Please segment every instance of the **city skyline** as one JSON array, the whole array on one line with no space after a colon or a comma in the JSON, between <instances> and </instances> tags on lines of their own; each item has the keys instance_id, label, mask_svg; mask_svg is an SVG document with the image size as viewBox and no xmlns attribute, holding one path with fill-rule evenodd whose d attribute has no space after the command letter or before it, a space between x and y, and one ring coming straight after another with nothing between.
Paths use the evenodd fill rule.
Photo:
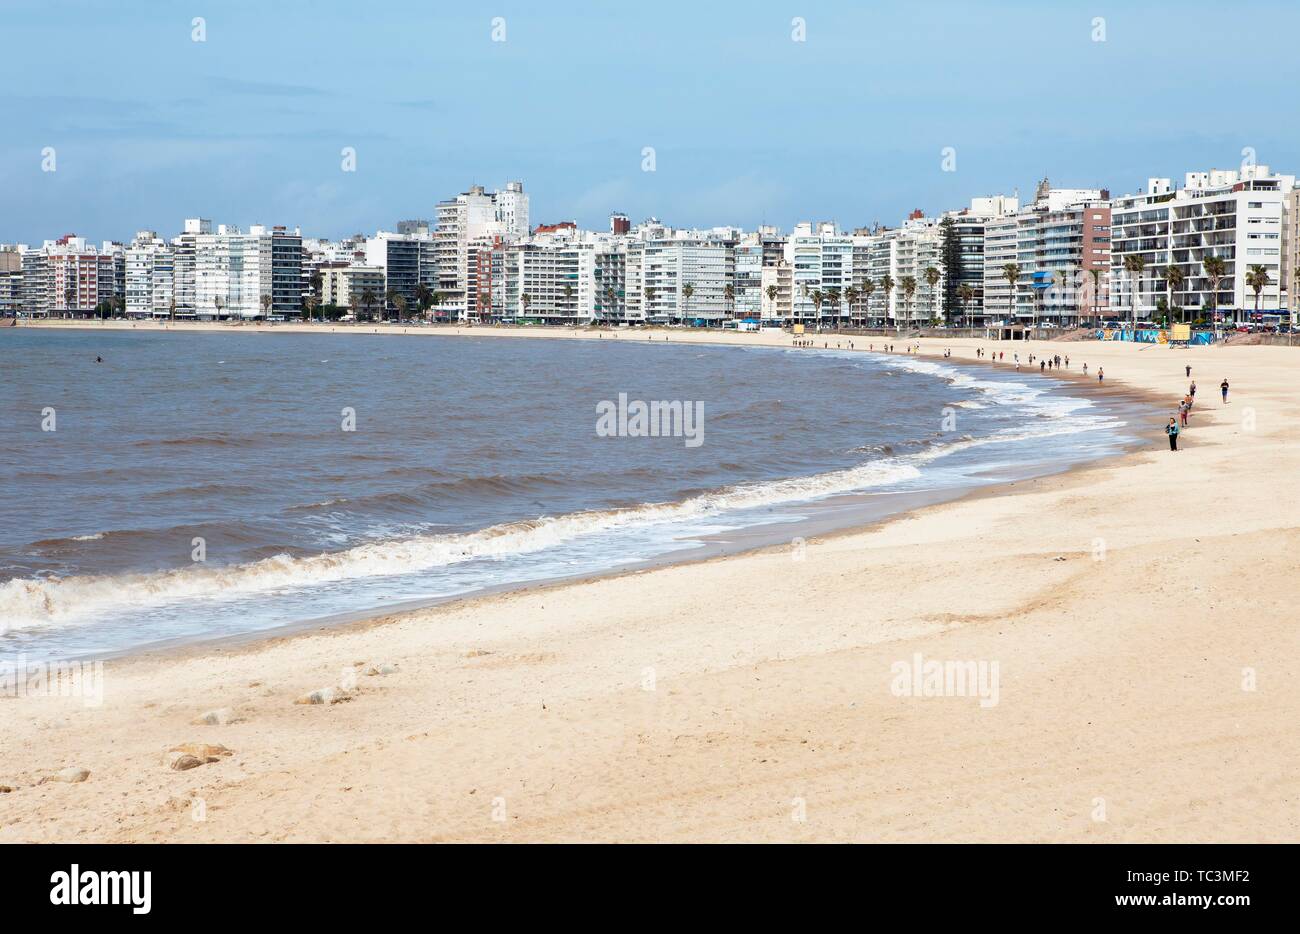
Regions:
<instances>
[{"instance_id":1,"label":"city skyline","mask_svg":"<svg viewBox=\"0 0 1300 934\"><path fill-rule=\"evenodd\" d=\"M1284 56L1285 20L1298 15L1278 4L1250 4L1260 16L1215 17L1207 4L1184 5L1174 17L1073 3L1043 11L1025 3L988 11L940 3L925 20L896 10L762 3L713 10L675 6L613 11L597 4L546 12L511 3L473 11L383 8L354 23L352 6L224 4L203 16L200 42L192 12L154 3L123 9L85 2L57 21L38 3L16 3L6 10L12 53L0 62L0 78L15 90L0 159L10 183L0 198L0 241L36 243L71 232L93 241L126 240L138 229L170 234L182 216L215 217L239 224L286 224L326 239L393 227L400 218L434 218L437 201L471 183L527 178L536 222L568 221L599 230L613 210L687 227L775 225L789 231L799 220L834 220L844 229L897 222L915 208L935 215L977 194L1020 194L1022 202L1044 174L1060 185L1135 194L1152 175L1180 178L1186 167L1236 168L1247 148L1273 167L1300 164L1278 112L1294 66ZM1208 80L1189 93L1187 63L1210 70L1223 48L1269 68L1237 67L1230 82ZM340 46L339 67L322 67L322 51ZM342 171L345 149L354 151L356 172ZM438 54L424 65L422 41L433 42Z\"/></svg>"}]
</instances>

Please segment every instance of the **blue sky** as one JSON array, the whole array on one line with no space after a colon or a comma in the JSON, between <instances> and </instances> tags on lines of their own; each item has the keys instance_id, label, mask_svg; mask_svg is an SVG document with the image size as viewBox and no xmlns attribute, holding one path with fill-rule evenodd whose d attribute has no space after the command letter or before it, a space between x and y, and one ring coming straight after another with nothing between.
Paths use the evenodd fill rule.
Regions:
<instances>
[{"instance_id":1,"label":"blue sky","mask_svg":"<svg viewBox=\"0 0 1300 934\"><path fill-rule=\"evenodd\" d=\"M1283 3L1000 2L613 2L606 0L415 2L5 0L0 12L0 81L5 89L0 127L0 242L35 242L71 231L95 239L127 239L139 228L174 236L186 215L241 225L287 223L319 237L370 231L408 217L432 217L434 204L476 182L492 187L519 177L530 192L533 223L568 220L603 228L612 209L684 226L835 219L842 225L895 224L913 207L930 212L963 205L972 195L1030 190L1044 174L1061 187L1109 187L1116 193L1137 190L1148 176L1239 164L1244 146L1278 169L1300 173L1294 44L1300 8ZM357 172L339 169L345 145L357 149ZM943 147L956 149L956 172L940 171ZM42 172L42 148L56 150L57 172ZM206 19L206 42L191 41L193 17ZM642 172L642 148L654 147L656 172ZM806 21L806 42L791 41L793 17ZM505 17L506 42L490 38L495 16ZM1093 41L1095 17L1104 17L1106 42Z\"/></svg>"}]
</instances>

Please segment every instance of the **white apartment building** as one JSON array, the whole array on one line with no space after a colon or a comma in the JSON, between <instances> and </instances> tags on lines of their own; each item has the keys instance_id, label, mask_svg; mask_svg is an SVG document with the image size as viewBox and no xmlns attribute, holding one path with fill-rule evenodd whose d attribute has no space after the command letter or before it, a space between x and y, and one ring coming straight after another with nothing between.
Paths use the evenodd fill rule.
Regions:
<instances>
[{"instance_id":1,"label":"white apartment building","mask_svg":"<svg viewBox=\"0 0 1300 934\"><path fill-rule=\"evenodd\" d=\"M763 268L764 248L760 236L756 233L744 236L734 248L734 276L730 315L741 320L756 320L764 317L763 306Z\"/></svg>"},{"instance_id":2,"label":"white apartment building","mask_svg":"<svg viewBox=\"0 0 1300 934\"><path fill-rule=\"evenodd\" d=\"M1272 174L1267 165L1247 165L1241 169L1186 173L1184 187L1175 191L1167 178L1150 178L1145 192L1114 200L1111 280L1117 314L1126 320L1135 314L1139 323L1153 316L1162 298L1193 320L1205 318L1213 312L1220 322L1235 324L1264 320L1264 315L1287 315L1283 258L1286 247L1288 195L1295 189L1295 176ZM1226 273L1216 292L1203 266L1207 256L1222 259ZM1260 290L1256 313L1256 292L1245 281L1253 266L1265 270L1269 283ZM1184 276L1176 291L1166 284L1163 271L1173 264ZM1140 275L1131 275L1125 268L1129 257L1140 257L1145 267Z\"/></svg>"},{"instance_id":3,"label":"white apartment building","mask_svg":"<svg viewBox=\"0 0 1300 934\"><path fill-rule=\"evenodd\" d=\"M984 225L984 251L982 312L984 325L1007 325L1015 323L1015 302L1016 288L1006 277L1007 266L1017 263L1018 229L1020 219L1014 214L989 218Z\"/></svg>"},{"instance_id":4,"label":"white apartment building","mask_svg":"<svg viewBox=\"0 0 1300 934\"><path fill-rule=\"evenodd\" d=\"M175 283L174 252L172 246L152 231L139 231L125 251L125 310L128 317L147 318L166 318L173 314L174 287Z\"/></svg>"},{"instance_id":5,"label":"white apartment building","mask_svg":"<svg viewBox=\"0 0 1300 934\"><path fill-rule=\"evenodd\" d=\"M483 187L476 185L453 198L438 203L432 250L436 272L434 279L440 299L438 311L462 320L469 311L468 282L469 244L477 239L499 237L506 243L524 240L529 234L529 200L520 181L507 182L506 188L489 194Z\"/></svg>"},{"instance_id":6,"label":"white apartment building","mask_svg":"<svg viewBox=\"0 0 1300 934\"><path fill-rule=\"evenodd\" d=\"M783 260L791 269L793 290L791 321L809 326L835 327L848 325L851 318L845 291L854 286L854 237L840 234L833 223L823 222L815 226L809 223L799 223L785 243Z\"/></svg>"},{"instance_id":7,"label":"white apartment building","mask_svg":"<svg viewBox=\"0 0 1300 934\"><path fill-rule=\"evenodd\" d=\"M988 216L983 220L982 303L972 317L979 324L987 326L1074 326L1089 317L1107 315L1107 285L1110 263L1110 209L1107 192L1099 189L1056 189L1044 179L1038 186L1033 203L1017 211L1015 200L1003 198L993 209L1012 212ZM1010 285L1005 272L1014 265L1015 285ZM1098 270L1095 288L1089 269Z\"/></svg>"},{"instance_id":8,"label":"white apartment building","mask_svg":"<svg viewBox=\"0 0 1300 934\"><path fill-rule=\"evenodd\" d=\"M1285 213L1286 221L1286 235L1284 239L1283 266L1283 280L1286 284L1288 309L1292 325L1296 324L1297 314L1300 310L1300 189L1293 189L1286 197Z\"/></svg>"},{"instance_id":9,"label":"white apartment building","mask_svg":"<svg viewBox=\"0 0 1300 934\"><path fill-rule=\"evenodd\" d=\"M725 287L733 280L734 255L726 241L697 237L647 240L641 258L641 275L645 320L650 323L718 324L727 316L728 305Z\"/></svg>"},{"instance_id":10,"label":"white apartment building","mask_svg":"<svg viewBox=\"0 0 1300 934\"><path fill-rule=\"evenodd\" d=\"M793 268L781 260L774 265L764 265L761 270L761 283L760 292L762 297L761 314L763 326L784 325L793 319Z\"/></svg>"},{"instance_id":11,"label":"white apartment building","mask_svg":"<svg viewBox=\"0 0 1300 934\"><path fill-rule=\"evenodd\" d=\"M256 224L245 233L235 226L219 225L216 231L195 236L194 285L195 314L202 318L236 318L251 319L261 317L267 313L272 293L272 238L266 228ZM263 296L267 296L267 308L263 307Z\"/></svg>"}]
</instances>

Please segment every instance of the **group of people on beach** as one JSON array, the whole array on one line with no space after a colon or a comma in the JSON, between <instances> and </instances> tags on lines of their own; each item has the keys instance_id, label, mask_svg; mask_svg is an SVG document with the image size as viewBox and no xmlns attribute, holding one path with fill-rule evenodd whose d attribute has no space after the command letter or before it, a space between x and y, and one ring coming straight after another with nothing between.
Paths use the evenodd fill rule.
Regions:
<instances>
[{"instance_id":1,"label":"group of people on beach","mask_svg":"<svg viewBox=\"0 0 1300 934\"><path fill-rule=\"evenodd\" d=\"M1188 421L1194 405L1197 391L1196 380L1191 380L1187 391L1178 404L1176 416L1170 418L1165 428L1171 451L1178 451L1178 439L1182 430L1188 427ZM1225 376L1220 385L1222 403L1226 405L1228 401L1230 385L1228 380ZM1185 365L1185 377L1190 379L1192 369L1191 365Z\"/></svg>"}]
</instances>

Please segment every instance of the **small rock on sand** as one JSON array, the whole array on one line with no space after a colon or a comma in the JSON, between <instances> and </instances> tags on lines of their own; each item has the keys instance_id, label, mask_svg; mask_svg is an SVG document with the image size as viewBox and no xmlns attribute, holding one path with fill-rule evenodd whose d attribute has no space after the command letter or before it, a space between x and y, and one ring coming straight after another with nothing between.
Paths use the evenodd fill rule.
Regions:
<instances>
[{"instance_id":1,"label":"small rock on sand","mask_svg":"<svg viewBox=\"0 0 1300 934\"><path fill-rule=\"evenodd\" d=\"M294 704L312 705L333 704L351 700L351 696L341 688L322 688L299 697Z\"/></svg>"},{"instance_id":2,"label":"small rock on sand","mask_svg":"<svg viewBox=\"0 0 1300 934\"><path fill-rule=\"evenodd\" d=\"M192 755L183 753L172 753L168 763L171 769L177 771L183 771L195 768L204 764L201 760Z\"/></svg>"},{"instance_id":3,"label":"small rock on sand","mask_svg":"<svg viewBox=\"0 0 1300 934\"><path fill-rule=\"evenodd\" d=\"M190 722L194 725L226 725L237 721L230 708L222 708L206 712Z\"/></svg>"},{"instance_id":4,"label":"small rock on sand","mask_svg":"<svg viewBox=\"0 0 1300 934\"><path fill-rule=\"evenodd\" d=\"M188 754L207 762L214 762L221 758L231 756L233 751L222 745L198 743L187 743L173 747L168 751Z\"/></svg>"},{"instance_id":5,"label":"small rock on sand","mask_svg":"<svg viewBox=\"0 0 1300 934\"><path fill-rule=\"evenodd\" d=\"M364 673L368 676L379 676L388 675L396 672L399 669L395 663L383 663L368 667Z\"/></svg>"},{"instance_id":6,"label":"small rock on sand","mask_svg":"<svg viewBox=\"0 0 1300 934\"><path fill-rule=\"evenodd\" d=\"M49 782L76 783L84 782L88 778L90 773L87 769L76 767L68 767L41 779L41 784Z\"/></svg>"},{"instance_id":7,"label":"small rock on sand","mask_svg":"<svg viewBox=\"0 0 1300 934\"><path fill-rule=\"evenodd\" d=\"M5 784L0 784L0 794L6 794L11 793L15 790L13 786Z\"/></svg>"}]
</instances>

